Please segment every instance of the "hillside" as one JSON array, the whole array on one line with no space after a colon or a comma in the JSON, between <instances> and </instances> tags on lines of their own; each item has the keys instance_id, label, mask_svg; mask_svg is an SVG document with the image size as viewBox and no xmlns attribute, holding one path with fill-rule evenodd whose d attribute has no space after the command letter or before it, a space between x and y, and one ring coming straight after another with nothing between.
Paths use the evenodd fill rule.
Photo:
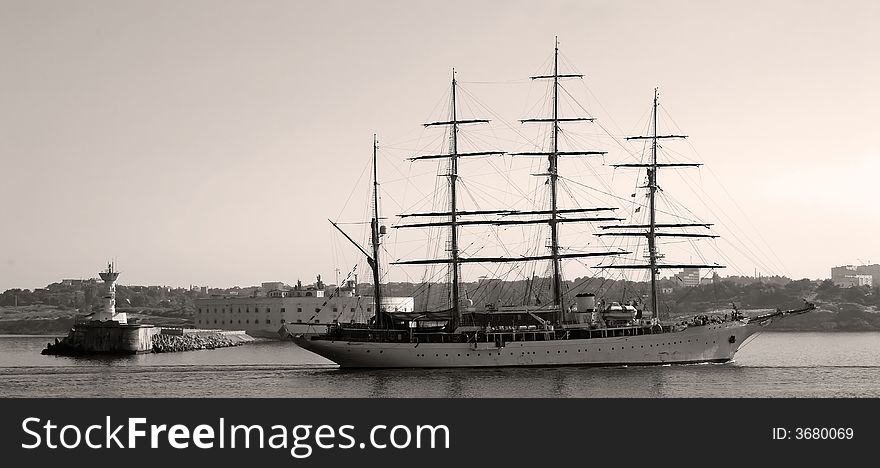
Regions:
<instances>
[{"instance_id":1,"label":"hillside","mask_svg":"<svg viewBox=\"0 0 880 468\"><path fill-rule=\"evenodd\" d=\"M65 335L74 323L74 310L52 305L39 304L22 306L0 306L0 334L20 334ZM166 326L193 326L192 314L178 309L146 308L126 308L118 311L128 313L129 323L142 323Z\"/></svg>"},{"instance_id":2,"label":"hillside","mask_svg":"<svg viewBox=\"0 0 880 468\"><path fill-rule=\"evenodd\" d=\"M713 282L695 287L683 287L672 280L665 279L658 282L664 293L660 295L661 311L672 320L698 314L730 312L733 303L742 311L756 310L797 309L807 300L817 304L818 311L774 323L767 329L801 331L880 331L880 288L859 287L839 288L829 281L793 280L782 277L760 278L716 278ZM58 283L33 291L13 289L0 294L0 333L33 334L64 334L71 327L76 309L81 314L100 309L101 284L87 280L81 284L64 286ZM130 321L171 326L192 326L195 300L209 295L192 290L154 286L117 286L117 310L128 313ZM539 304L550 299L545 277L529 281L500 281L463 284L468 296L477 306L491 301L503 304ZM643 283L596 278L578 278L565 284L570 296L583 292L590 292L611 301L647 300L647 285ZM427 306L433 309L444 307L447 288L440 284L388 283L384 288L384 294L391 296L415 296L417 309ZM361 294L371 295L371 285L365 284L359 286ZM332 286L326 294L333 294Z\"/></svg>"}]
</instances>

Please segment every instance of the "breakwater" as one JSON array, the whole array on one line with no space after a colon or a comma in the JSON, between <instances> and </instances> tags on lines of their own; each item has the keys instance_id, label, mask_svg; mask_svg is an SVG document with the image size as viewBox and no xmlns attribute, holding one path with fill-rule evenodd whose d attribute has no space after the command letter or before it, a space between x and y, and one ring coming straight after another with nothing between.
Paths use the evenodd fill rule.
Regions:
<instances>
[{"instance_id":1,"label":"breakwater","mask_svg":"<svg viewBox=\"0 0 880 468\"><path fill-rule=\"evenodd\" d=\"M103 354L130 354L161 353L216 349L226 347L237 346L255 340L243 331L211 330L155 327L151 325L127 325L114 322L98 322L94 321L76 324L65 338L48 343L40 354L69 356Z\"/></svg>"},{"instance_id":2,"label":"breakwater","mask_svg":"<svg viewBox=\"0 0 880 468\"><path fill-rule=\"evenodd\" d=\"M223 332L199 332L193 333L171 334L160 333L152 337L152 352L157 353L177 352L199 350L207 350L226 347L239 346L255 339L242 332Z\"/></svg>"},{"instance_id":3,"label":"breakwater","mask_svg":"<svg viewBox=\"0 0 880 468\"><path fill-rule=\"evenodd\" d=\"M56 339L54 343L49 343L41 353L45 355L78 355L101 354L140 354L152 352L152 338L162 330L151 325L138 325L120 324L114 321L91 321L75 324L66 337L60 340Z\"/></svg>"}]
</instances>

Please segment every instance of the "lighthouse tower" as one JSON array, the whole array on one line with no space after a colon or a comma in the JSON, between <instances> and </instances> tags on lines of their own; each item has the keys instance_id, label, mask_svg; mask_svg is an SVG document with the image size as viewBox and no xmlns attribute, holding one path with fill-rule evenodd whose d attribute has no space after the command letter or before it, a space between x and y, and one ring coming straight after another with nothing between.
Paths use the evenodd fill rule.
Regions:
<instances>
[{"instance_id":1,"label":"lighthouse tower","mask_svg":"<svg viewBox=\"0 0 880 468\"><path fill-rule=\"evenodd\" d=\"M114 265L109 263L106 271L98 273L104 282L107 288L107 294L103 296L104 302L104 310L94 315L96 321L107 321L114 320L122 324L127 324L127 315L124 313L116 313L115 306L116 301L115 296L116 296L115 283L120 273L114 270Z\"/></svg>"}]
</instances>

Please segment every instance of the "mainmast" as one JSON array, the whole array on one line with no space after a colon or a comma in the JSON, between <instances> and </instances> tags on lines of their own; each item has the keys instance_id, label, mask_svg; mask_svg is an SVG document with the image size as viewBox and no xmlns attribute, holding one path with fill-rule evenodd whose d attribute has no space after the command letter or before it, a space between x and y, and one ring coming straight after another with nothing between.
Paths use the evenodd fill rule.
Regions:
<instances>
[{"instance_id":1,"label":"mainmast","mask_svg":"<svg viewBox=\"0 0 880 468\"><path fill-rule=\"evenodd\" d=\"M458 169L458 125L456 103L456 84L455 71L453 67L452 74L451 105L452 118L451 123L451 138L448 179L450 190L450 259L453 312L452 322L450 327L453 331L461 323L460 296L460 282L459 277L460 269L458 239L457 189Z\"/></svg>"},{"instance_id":2,"label":"mainmast","mask_svg":"<svg viewBox=\"0 0 880 468\"><path fill-rule=\"evenodd\" d=\"M564 310L560 265L561 259L595 257L630 253L625 251L560 253L558 237L558 225L562 223L579 222L615 221L621 218L607 216L577 217L576 214L616 210L606 207L559 209L557 197L558 174L557 161L560 156L601 155L606 153L599 151L560 151L558 143L559 122L592 121L592 118L560 118L558 110L559 78L583 77L579 75L558 73L558 46L555 51L553 75L531 77L531 79L553 79L553 118L539 118L520 120L524 123L529 122L552 123L553 138L551 151L510 153L514 156L536 156L547 157L549 162L548 173L539 175L549 177L551 196L550 209L532 210L461 210L457 203L458 162L461 157L494 156L506 154L501 151L460 152L458 146L458 129L462 124L487 123L486 119L459 119L457 112L457 83L453 69L451 120L424 124L427 126L451 126L449 154L424 155L408 158L412 160L449 159L447 175L449 182L449 212L439 211L403 214L399 217L442 217L446 220L396 225L395 228L414 228L444 226L450 227L450 252L448 258L398 261L392 263L402 265L449 264L452 286L453 315L450 321L452 330L461 322L460 266L465 263L498 263L549 260L553 263L554 305L558 310L558 322L562 322ZM540 255L496 257L462 257L459 244L459 229L468 226L491 225L498 226L527 224L547 224L551 227L550 255ZM472 216L485 216L496 215L491 219L471 219ZM531 219L522 216L539 216Z\"/></svg>"},{"instance_id":3,"label":"mainmast","mask_svg":"<svg viewBox=\"0 0 880 468\"><path fill-rule=\"evenodd\" d=\"M648 250L648 265L620 265L600 266L600 268L631 269L647 269L650 273L651 295L651 308L655 320L659 321L660 315L660 309L657 290L657 278L660 269L697 268L723 268L723 265L693 264L662 264L658 263L659 256L657 248L657 237L714 238L719 236L710 234L679 232L660 232L657 228L678 228L701 227L708 229L711 225L706 223L657 223L656 216L656 193L659 188L657 181L657 173L660 168L689 167L700 167L699 163L658 163L658 157L659 139L684 139L687 135L658 135L658 121L657 117L659 102L659 92L655 87L652 107L651 128L651 135L628 137L627 140L651 140L651 158L649 163L627 164L617 164L612 167L624 167L647 168L647 179L649 224L613 225L601 226L602 229L648 229L643 231L606 232L596 236L647 236Z\"/></svg>"},{"instance_id":4,"label":"mainmast","mask_svg":"<svg viewBox=\"0 0 880 468\"><path fill-rule=\"evenodd\" d=\"M549 223L551 235L551 248L553 276L554 306L560 309L558 323L562 322L564 309L563 296L561 288L558 234L557 190L558 174L558 136L559 132L558 109L558 90L559 86L558 63L558 38L555 39L552 104L553 120L552 127L552 148L551 153L548 157L549 161L549 166L548 170L550 183L551 201L551 219Z\"/></svg>"},{"instance_id":5,"label":"mainmast","mask_svg":"<svg viewBox=\"0 0 880 468\"><path fill-rule=\"evenodd\" d=\"M650 223L649 232L647 237L649 252L650 277L651 287L651 306L655 318L659 319L660 313L658 299L656 282L658 273L657 266L656 233L656 220L655 197L657 186L657 117L658 95L657 88L654 88L654 95L652 113L652 143L651 166L648 171L649 209Z\"/></svg>"},{"instance_id":6,"label":"mainmast","mask_svg":"<svg viewBox=\"0 0 880 468\"><path fill-rule=\"evenodd\" d=\"M553 75L534 76L530 79L552 79L552 117L548 119L527 119L520 122L544 122L551 123L552 127L551 150L546 153L514 153L514 155L547 155L548 161L548 171L545 175L549 178L550 205L548 225L550 230L550 254L552 267L553 301L553 306L558 309L557 323L562 323L565 309L564 294L562 287L561 269L560 260L559 232L558 184L559 175L558 166L559 155L603 155L607 152L597 151L586 151L560 152L559 145L560 122L583 121L593 121L593 118L568 118L560 119L559 114L559 85L560 78L583 78L581 74L560 74L558 65L559 57L558 37L555 38L553 68Z\"/></svg>"},{"instance_id":7,"label":"mainmast","mask_svg":"<svg viewBox=\"0 0 880 468\"><path fill-rule=\"evenodd\" d=\"M384 319L381 307L382 302L381 298L379 248L380 248L379 203L379 187L377 167L377 138L374 133L373 144L373 217L371 224L371 242L373 255L370 264L373 273L374 291L374 309L377 319L376 326L380 329L384 327Z\"/></svg>"}]
</instances>

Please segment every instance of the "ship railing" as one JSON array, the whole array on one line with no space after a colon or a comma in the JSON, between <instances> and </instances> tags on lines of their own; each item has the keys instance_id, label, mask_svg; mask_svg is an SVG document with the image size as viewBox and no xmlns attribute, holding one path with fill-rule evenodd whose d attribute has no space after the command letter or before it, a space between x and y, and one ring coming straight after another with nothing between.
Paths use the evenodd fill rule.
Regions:
<instances>
[{"instance_id":1,"label":"ship railing","mask_svg":"<svg viewBox=\"0 0 880 468\"><path fill-rule=\"evenodd\" d=\"M525 331L493 332L477 335L477 341L506 343L511 342L534 341L544 341L564 339L590 339L637 336L662 333L665 328L658 326L632 326L628 327L602 328L590 329L583 328L553 331ZM665 327L667 332L669 327Z\"/></svg>"},{"instance_id":2,"label":"ship railing","mask_svg":"<svg viewBox=\"0 0 880 468\"><path fill-rule=\"evenodd\" d=\"M662 325L640 325L636 326L588 329L552 330L539 330L478 331L471 333L448 333L440 332L420 333L416 332L410 333L406 330L380 330L368 328L346 328L339 327L332 329L324 339L364 341L371 342L388 342L437 343L495 343L500 347L512 342L550 341L564 339L588 339L629 337L663 333L676 330L676 326Z\"/></svg>"}]
</instances>

